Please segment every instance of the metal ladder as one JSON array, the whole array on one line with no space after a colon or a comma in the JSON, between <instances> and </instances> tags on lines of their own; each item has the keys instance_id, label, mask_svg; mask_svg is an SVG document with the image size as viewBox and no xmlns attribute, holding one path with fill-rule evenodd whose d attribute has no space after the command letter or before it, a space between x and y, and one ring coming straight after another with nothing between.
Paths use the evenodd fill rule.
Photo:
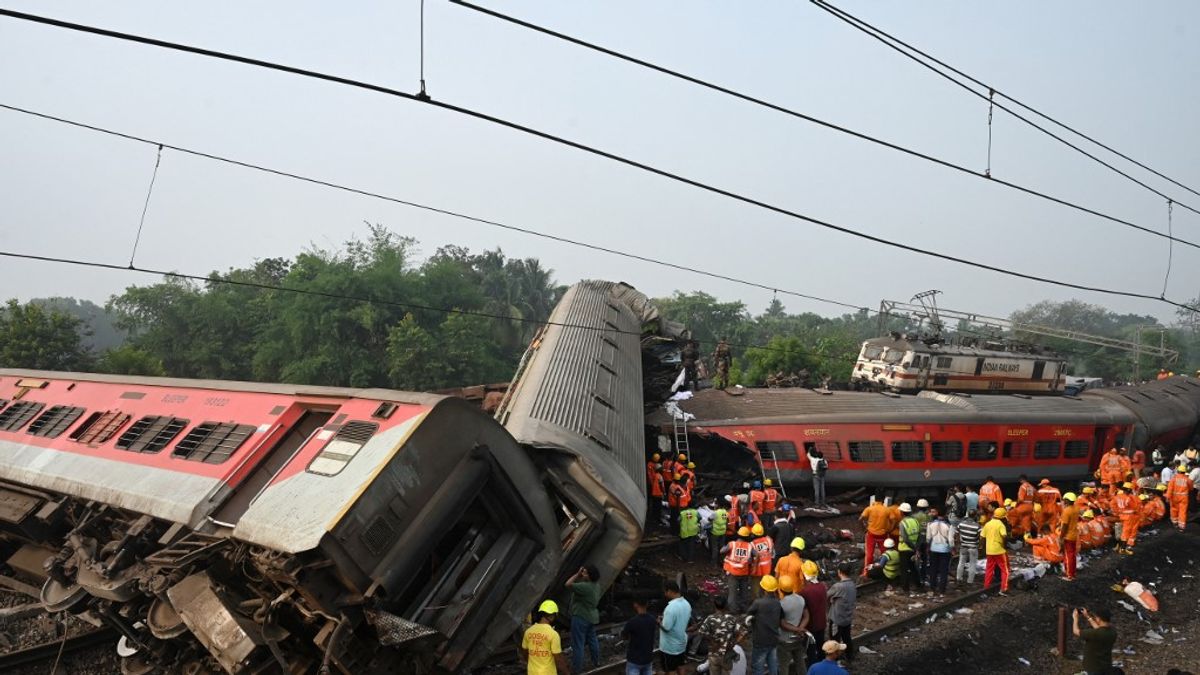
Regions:
<instances>
[{"instance_id":1,"label":"metal ladder","mask_svg":"<svg viewBox=\"0 0 1200 675\"><path fill-rule=\"evenodd\" d=\"M687 456L689 461L694 461L691 454L687 431L687 418L673 417L673 437L676 454L683 453Z\"/></svg>"},{"instance_id":2,"label":"metal ladder","mask_svg":"<svg viewBox=\"0 0 1200 675\"><path fill-rule=\"evenodd\" d=\"M771 458L775 474L774 487L776 485L783 499L788 499L787 492L781 477L781 473L778 466L778 460L771 451ZM760 468L760 473L764 479L767 477L764 459L762 455L762 450L756 448L756 454Z\"/></svg>"}]
</instances>

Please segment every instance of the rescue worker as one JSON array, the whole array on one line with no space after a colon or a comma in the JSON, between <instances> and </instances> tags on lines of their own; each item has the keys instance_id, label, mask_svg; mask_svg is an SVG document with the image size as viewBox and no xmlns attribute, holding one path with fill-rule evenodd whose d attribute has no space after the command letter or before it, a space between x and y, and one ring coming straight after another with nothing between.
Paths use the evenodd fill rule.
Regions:
<instances>
[{"instance_id":1,"label":"rescue worker","mask_svg":"<svg viewBox=\"0 0 1200 675\"><path fill-rule=\"evenodd\" d=\"M670 511L670 523L672 532L677 532L679 527L679 514L681 510L687 508L690 504L690 495L682 482L682 476L676 473L668 487L667 496L667 500Z\"/></svg>"},{"instance_id":2,"label":"rescue worker","mask_svg":"<svg viewBox=\"0 0 1200 675\"><path fill-rule=\"evenodd\" d=\"M933 520L929 507L929 503L926 499L922 498L917 501L915 512L912 516L920 523L919 546L915 555L918 587L926 587L930 559L927 533L929 523Z\"/></svg>"},{"instance_id":3,"label":"rescue worker","mask_svg":"<svg viewBox=\"0 0 1200 675\"><path fill-rule=\"evenodd\" d=\"M1079 516L1080 512L1077 505L1077 497L1072 491L1063 495L1063 500L1066 505L1062 512L1058 531L1062 544L1062 551L1064 570L1064 578L1068 581L1075 581L1080 533L1079 526Z\"/></svg>"},{"instance_id":4,"label":"rescue worker","mask_svg":"<svg viewBox=\"0 0 1200 675\"><path fill-rule=\"evenodd\" d=\"M679 513L679 529L678 534L680 539L679 552L680 559L685 562L691 562L693 558L700 531L700 518L697 510L689 505L681 509Z\"/></svg>"},{"instance_id":5,"label":"rescue worker","mask_svg":"<svg viewBox=\"0 0 1200 675\"><path fill-rule=\"evenodd\" d=\"M648 502L648 526L656 528L660 526L662 514L663 499L666 495L666 484L659 470L660 464L654 463L648 470L647 478L649 495Z\"/></svg>"},{"instance_id":6,"label":"rescue worker","mask_svg":"<svg viewBox=\"0 0 1200 675\"><path fill-rule=\"evenodd\" d=\"M920 586L915 559L920 543L920 521L912 516L912 506L905 501L899 507L900 511L904 516L899 525L900 535L897 547L900 553L902 564L901 578L900 582L904 592L916 595L911 586L915 580L918 590Z\"/></svg>"},{"instance_id":7,"label":"rescue worker","mask_svg":"<svg viewBox=\"0 0 1200 675\"><path fill-rule=\"evenodd\" d=\"M1001 504L1005 501L1001 490L994 480L992 476L987 476L984 483L979 490L979 500L981 504L989 504L993 502Z\"/></svg>"},{"instance_id":8,"label":"rescue worker","mask_svg":"<svg viewBox=\"0 0 1200 675\"><path fill-rule=\"evenodd\" d=\"M716 378L714 380L713 386L718 389L725 389L729 383L729 371L731 363L731 352L726 338L722 337L719 341L712 355Z\"/></svg>"},{"instance_id":9,"label":"rescue worker","mask_svg":"<svg viewBox=\"0 0 1200 675\"><path fill-rule=\"evenodd\" d=\"M1083 510L1080 515L1079 538L1078 542L1080 550L1087 551L1097 547L1099 543L1098 538L1101 533L1099 528L1094 528L1094 513L1090 510Z\"/></svg>"},{"instance_id":10,"label":"rescue worker","mask_svg":"<svg viewBox=\"0 0 1200 675\"><path fill-rule=\"evenodd\" d=\"M1100 459L1099 470L1099 478L1101 482L1105 487L1110 498L1115 494L1117 484L1118 486L1124 474L1122 468L1122 458L1117 448L1113 447Z\"/></svg>"},{"instance_id":11,"label":"rescue worker","mask_svg":"<svg viewBox=\"0 0 1200 675\"><path fill-rule=\"evenodd\" d=\"M764 480L763 499L763 518L768 519L773 518L781 504L780 493L773 487L773 483L771 479Z\"/></svg>"},{"instance_id":12,"label":"rescue worker","mask_svg":"<svg viewBox=\"0 0 1200 675\"><path fill-rule=\"evenodd\" d=\"M696 464L689 462L677 471L681 477L689 494L694 495L695 491L696 479L695 470Z\"/></svg>"},{"instance_id":13,"label":"rescue worker","mask_svg":"<svg viewBox=\"0 0 1200 675\"><path fill-rule=\"evenodd\" d=\"M1100 541L1102 545L1106 545L1115 538L1114 533L1116 517L1108 516L1102 513L1096 515L1096 521L1100 523L1101 534Z\"/></svg>"},{"instance_id":14,"label":"rescue worker","mask_svg":"<svg viewBox=\"0 0 1200 675\"><path fill-rule=\"evenodd\" d=\"M1142 475L1147 463L1146 453L1142 449L1138 448L1133 453L1130 463L1131 467L1130 469L1136 478L1140 478Z\"/></svg>"},{"instance_id":15,"label":"rescue worker","mask_svg":"<svg viewBox=\"0 0 1200 675\"><path fill-rule=\"evenodd\" d=\"M1075 503L1081 514L1092 507L1095 488L1089 485L1085 485L1082 490Z\"/></svg>"},{"instance_id":16,"label":"rescue worker","mask_svg":"<svg viewBox=\"0 0 1200 675\"><path fill-rule=\"evenodd\" d=\"M1185 530L1186 525L1189 495L1196 485L1188 474L1188 468L1186 464L1179 464L1175 474L1167 485L1165 493L1170 509L1171 522L1181 531Z\"/></svg>"},{"instance_id":17,"label":"rescue worker","mask_svg":"<svg viewBox=\"0 0 1200 675\"><path fill-rule=\"evenodd\" d=\"M774 548L775 559L772 565L788 553L788 546L795 536L794 528L792 523L788 518L788 512L785 510L779 512L774 521L767 530L767 534L772 537Z\"/></svg>"},{"instance_id":18,"label":"rescue worker","mask_svg":"<svg viewBox=\"0 0 1200 675\"><path fill-rule=\"evenodd\" d=\"M766 494L763 489L763 483L760 481L755 481L749 493L749 510L755 513L761 523L764 515L764 505Z\"/></svg>"},{"instance_id":19,"label":"rescue worker","mask_svg":"<svg viewBox=\"0 0 1200 675\"><path fill-rule=\"evenodd\" d=\"M562 652L560 636L553 626L558 614L557 604L551 600L544 600L534 615L536 622L524 632L520 647L521 659L527 664L526 668L529 675L552 675L556 673L571 673L570 668Z\"/></svg>"},{"instance_id":20,"label":"rescue worker","mask_svg":"<svg viewBox=\"0 0 1200 675\"><path fill-rule=\"evenodd\" d=\"M1127 448L1121 447L1119 451L1121 466L1120 474L1121 478L1121 482L1131 482L1131 479L1128 477L1131 472L1132 466Z\"/></svg>"},{"instance_id":21,"label":"rescue worker","mask_svg":"<svg viewBox=\"0 0 1200 675\"><path fill-rule=\"evenodd\" d=\"M1116 544L1117 552L1132 556L1140 521L1140 507L1136 499L1132 494L1133 487L1131 483L1123 483L1118 488L1118 492L1113 501L1113 512L1120 520L1121 529Z\"/></svg>"},{"instance_id":22,"label":"rescue worker","mask_svg":"<svg viewBox=\"0 0 1200 675\"><path fill-rule=\"evenodd\" d=\"M1025 542L1031 546L1034 557L1052 565L1060 565L1063 561L1063 556L1060 537L1047 526L1043 526L1039 537L1033 537L1027 533L1024 537Z\"/></svg>"},{"instance_id":23,"label":"rescue worker","mask_svg":"<svg viewBox=\"0 0 1200 675\"><path fill-rule=\"evenodd\" d=\"M685 389L693 391L699 391L698 374L698 363L700 356L697 342L693 340L688 340L683 348L681 352L681 359L684 370L684 381L683 385Z\"/></svg>"},{"instance_id":24,"label":"rescue worker","mask_svg":"<svg viewBox=\"0 0 1200 675\"><path fill-rule=\"evenodd\" d=\"M1013 534L1019 536L1033 531L1033 517L1036 489L1025 474L1019 476L1019 483L1014 511L1010 513L1009 520L1012 524Z\"/></svg>"},{"instance_id":25,"label":"rescue worker","mask_svg":"<svg viewBox=\"0 0 1200 675\"><path fill-rule=\"evenodd\" d=\"M751 529L754 538L751 542L753 553L751 565L752 589L756 598L761 596L758 585L763 577L770 576L774 562L774 547L773 540L767 535L761 524L755 524Z\"/></svg>"},{"instance_id":26,"label":"rescue worker","mask_svg":"<svg viewBox=\"0 0 1200 675\"><path fill-rule=\"evenodd\" d=\"M883 541L883 554L870 567L867 574L868 578L883 580L887 583L886 594L891 595L895 593L894 588L901 576L902 562L900 554L895 548L895 541L889 537Z\"/></svg>"},{"instance_id":27,"label":"rescue worker","mask_svg":"<svg viewBox=\"0 0 1200 675\"><path fill-rule=\"evenodd\" d=\"M1141 512L1141 521L1140 528L1145 529L1165 516L1166 509L1161 497L1162 491L1164 491L1166 486L1161 484L1153 491L1149 491L1142 494L1145 498ZM1162 488L1161 492L1158 488Z\"/></svg>"},{"instance_id":28,"label":"rescue worker","mask_svg":"<svg viewBox=\"0 0 1200 675\"><path fill-rule=\"evenodd\" d=\"M726 535L731 538L741 526L740 500L733 495L726 495L725 500L728 505L728 523Z\"/></svg>"},{"instance_id":29,"label":"rescue worker","mask_svg":"<svg viewBox=\"0 0 1200 675\"><path fill-rule=\"evenodd\" d=\"M724 548L730 522L730 515L728 510L721 504L717 504L717 508L713 512L709 536L710 558L711 563L715 565L720 561L720 552ZM731 498L726 495L727 502Z\"/></svg>"},{"instance_id":30,"label":"rescue worker","mask_svg":"<svg viewBox=\"0 0 1200 675\"><path fill-rule=\"evenodd\" d=\"M1060 510L1061 491L1052 485L1049 479L1043 478L1040 482L1035 498L1037 502L1042 507L1040 513L1034 519L1036 526L1036 531L1040 532L1043 526L1049 526L1052 530L1057 528Z\"/></svg>"},{"instance_id":31,"label":"rescue worker","mask_svg":"<svg viewBox=\"0 0 1200 675\"><path fill-rule=\"evenodd\" d=\"M750 588L753 556L752 531L746 527L740 527L737 532L737 539L726 545L721 552L725 555L723 568L727 576L728 596L728 605L730 612L739 613L749 606L751 590Z\"/></svg>"},{"instance_id":32,"label":"rescue worker","mask_svg":"<svg viewBox=\"0 0 1200 675\"><path fill-rule=\"evenodd\" d=\"M678 473L676 460L668 456L669 457L664 458L661 464L661 472L665 483L669 484L676 473Z\"/></svg>"},{"instance_id":33,"label":"rescue worker","mask_svg":"<svg viewBox=\"0 0 1200 675\"><path fill-rule=\"evenodd\" d=\"M1007 551L1004 545L1008 532L1005 522L1007 513L1002 507L996 509L988 521L981 530L981 534L985 541L986 566L983 587L985 591L990 587L994 574L999 576L1000 596L1007 596L1009 581L1009 569Z\"/></svg>"},{"instance_id":34,"label":"rescue worker","mask_svg":"<svg viewBox=\"0 0 1200 675\"><path fill-rule=\"evenodd\" d=\"M804 538L796 537L791 540L788 554L780 558L775 566L775 577L780 578L789 577L795 581L797 591L803 588L804 582L803 566L805 561L802 556L806 544Z\"/></svg>"},{"instance_id":35,"label":"rescue worker","mask_svg":"<svg viewBox=\"0 0 1200 675\"><path fill-rule=\"evenodd\" d=\"M884 540L888 538L892 527L890 509L883 504L882 492L878 492L872 503L864 509L859 519L863 524L865 529L864 558L863 563L862 576L866 576L869 568L874 561L876 549L882 554Z\"/></svg>"}]
</instances>

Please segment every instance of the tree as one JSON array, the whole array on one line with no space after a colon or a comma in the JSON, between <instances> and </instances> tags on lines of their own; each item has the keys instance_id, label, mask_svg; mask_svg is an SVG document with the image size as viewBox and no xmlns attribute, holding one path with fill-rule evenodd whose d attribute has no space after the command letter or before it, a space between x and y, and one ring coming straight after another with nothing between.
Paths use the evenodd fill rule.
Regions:
<instances>
[{"instance_id":1,"label":"tree","mask_svg":"<svg viewBox=\"0 0 1200 675\"><path fill-rule=\"evenodd\" d=\"M96 369L101 373L148 376L161 376L165 374L161 360L138 348L130 345L126 345L106 351L96 364Z\"/></svg>"},{"instance_id":2,"label":"tree","mask_svg":"<svg viewBox=\"0 0 1200 675\"><path fill-rule=\"evenodd\" d=\"M47 310L32 302L22 305L12 298L0 312L0 366L15 368L68 371L87 370L91 363L91 356L82 343L86 330L80 320L66 314Z\"/></svg>"}]
</instances>

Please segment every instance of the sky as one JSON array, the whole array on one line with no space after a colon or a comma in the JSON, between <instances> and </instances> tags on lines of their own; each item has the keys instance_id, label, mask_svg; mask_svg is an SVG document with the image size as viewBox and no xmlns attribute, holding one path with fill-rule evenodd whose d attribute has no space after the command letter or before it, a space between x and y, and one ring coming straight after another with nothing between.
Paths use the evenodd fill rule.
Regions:
<instances>
[{"instance_id":1,"label":"sky","mask_svg":"<svg viewBox=\"0 0 1200 675\"><path fill-rule=\"evenodd\" d=\"M945 307L1002 316L1036 301L1077 299L1172 321L1174 310L1164 304L1047 286L871 243L452 112L345 86L0 17L0 102L446 209L865 307L938 288ZM874 236L1033 274L1157 295L1162 292L1168 241L1026 196L508 24L442 0L428 0L425 10L425 77L431 97L524 124ZM1200 191L1200 137L1193 128L1200 98L1200 4L1184 0L1138 3L1096 0L985 2L844 0L838 5ZM507 13L861 131L981 170L987 165L987 105L803 1L748 3L479 1ZM138 266L202 274L363 237L370 221L418 239L426 256L445 243L539 258L564 284L586 277L625 281L652 295L696 289L761 311L772 293L197 158L164 151L136 259ZM0 0L5 8L275 61L415 92L419 81L419 1L335 3L313 1L173 3ZM127 265L156 157L153 147L0 110L0 250ZM1164 232L1167 203L997 110L993 123L992 174ZM153 283L156 277L0 258L0 297L72 296L103 302L129 285ZM1166 296L1185 301L1200 295L1200 249L1176 245ZM1174 208L1175 235L1200 242L1200 215ZM841 314L837 306L780 295L789 311ZM1130 168L1161 191L1200 209L1200 197Z\"/></svg>"}]
</instances>

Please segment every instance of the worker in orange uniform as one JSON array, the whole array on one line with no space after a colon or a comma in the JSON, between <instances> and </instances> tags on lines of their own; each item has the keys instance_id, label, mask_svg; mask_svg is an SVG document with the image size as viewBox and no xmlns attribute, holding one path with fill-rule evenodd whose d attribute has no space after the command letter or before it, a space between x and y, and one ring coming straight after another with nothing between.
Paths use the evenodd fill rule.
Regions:
<instances>
[{"instance_id":1,"label":"worker in orange uniform","mask_svg":"<svg viewBox=\"0 0 1200 675\"><path fill-rule=\"evenodd\" d=\"M804 560L802 556L806 541L800 537L794 537L790 543L790 552L779 559L775 566L775 576L779 578L790 577L794 580L794 589L797 593L804 587Z\"/></svg>"},{"instance_id":2,"label":"worker in orange uniform","mask_svg":"<svg viewBox=\"0 0 1200 675\"><path fill-rule=\"evenodd\" d=\"M771 479L764 480L763 499L763 511L764 519L773 518L781 503L780 498L780 493L773 487L773 483Z\"/></svg>"},{"instance_id":3,"label":"worker in orange uniform","mask_svg":"<svg viewBox=\"0 0 1200 675\"><path fill-rule=\"evenodd\" d=\"M985 591L989 588L994 575L999 574L1000 595L1007 595L1009 580L1009 569L1007 551L1004 545L1008 532L1005 522L1006 512L1002 507L996 509L981 531L981 535L985 541L986 566L983 587Z\"/></svg>"},{"instance_id":4,"label":"worker in orange uniform","mask_svg":"<svg viewBox=\"0 0 1200 675\"><path fill-rule=\"evenodd\" d=\"M727 576L728 596L728 610L733 613L739 614L749 606L751 599L750 579L752 570L751 566L753 557L752 532L748 527L740 527L736 532L737 538L725 546L722 551L725 555L723 568Z\"/></svg>"},{"instance_id":5,"label":"worker in orange uniform","mask_svg":"<svg viewBox=\"0 0 1200 675\"><path fill-rule=\"evenodd\" d=\"M898 541L899 535L899 524L906 515L900 509L899 504L894 503L887 507L888 511L888 528L889 536Z\"/></svg>"},{"instance_id":6,"label":"worker in orange uniform","mask_svg":"<svg viewBox=\"0 0 1200 675\"><path fill-rule=\"evenodd\" d=\"M667 488L667 501L670 512L670 522L671 532L677 532L679 527L679 515L680 511L689 507L691 500L691 496L683 482L681 474L675 474Z\"/></svg>"},{"instance_id":7,"label":"worker in orange uniform","mask_svg":"<svg viewBox=\"0 0 1200 675\"><path fill-rule=\"evenodd\" d=\"M1134 476L1135 480L1141 477L1142 473L1146 466L1147 460L1145 452L1140 447L1134 451L1130 461L1130 469Z\"/></svg>"},{"instance_id":8,"label":"worker in orange uniform","mask_svg":"<svg viewBox=\"0 0 1200 675\"><path fill-rule=\"evenodd\" d=\"M753 512L757 515L760 522L764 519L764 505L766 494L763 489L763 485L761 481L755 481L749 493L749 510Z\"/></svg>"},{"instance_id":9,"label":"worker in orange uniform","mask_svg":"<svg viewBox=\"0 0 1200 675\"><path fill-rule=\"evenodd\" d=\"M650 496L648 500L648 521L650 526L657 527L661 524L661 513L663 500L666 495L666 484L657 468L660 464L654 463L648 466L647 480L649 484L648 488Z\"/></svg>"},{"instance_id":10,"label":"worker in orange uniform","mask_svg":"<svg viewBox=\"0 0 1200 675\"><path fill-rule=\"evenodd\" d=\"M1042 508L1035 520L1037 532L1041 531L1042 527L1047 525L1053 530L1057 529L1058 521L1061 510L1061 493L1057 487L1053 486L1048 479L1042 478L1035 496L1036 501Z\"/></svg>"},{"instance_id":11,"label":"worker in orange uniform","mask_svg":"<svg viewBox=\"0 0 1200 675\"><path fill-rule=\"evenodd\" d=\"M741 526L741 515L739 510L740 500L734 495L726 495L725 500L728 505L727 509L728 517L726 536L732 538L736 532Z\"/></svg>"},{"instance_id":12,"label":"worker in orange uniform","mask_svg":"<svg viewBox=\"0 0 1200 675\"><path fill-rule=\"evenodd\" d=\"M1063 555L1060 537L1051 530L1049 526L1043 526L1039 537L1033 537L1027 533L1024 537L1025 542L1031 546L1034 557L1055 566L1063 562Z\"/></svg>"},{"instance_id":13,"label":"worker in orange uniform","mask_svg":"<svg viewBox=\"0 0 1200 675\"><path fill-rule=\"evenodd\" d=\"M1071 492L1067 492L1063 497L1064 507L1061 514L1058 531L1062 544L1062 550L1064 570L1064 578L1069 581L1075 581L1080 533L1080 512L1077 505L1077 496Z\"/></svg>"},{"instance_id":14,"label":"worker in orange uniform","mask_svg":"<svg viewBox=\"0 0 1200 675\"><path fill-rule=\"evenodd\" d=\"M1165 492L1170 509L1171 520L1180 531L1184 530L1186 526L1189 495L1194 488L1194 483L1188 474L1188 466L1180 463L1176 469L1176 473L1167 484L1167 488Z\"/></svg>"},{"instance_id":15,"label":"worker in orange uniform","mask_svg":"<svg viewBox=\"0 0 1200 675\"><path fill-rule=\"evenodd\" d=\"M1078 546L1080 550L1087 551L1097 547L1099 545L1102 534L1102 530L1096 525L1093 512L1090 510L1084 510L1080 513L1079 534Z\"/></svg>"},{"instance_id":16,"label":"worker in orange uniform","mask_svg":"<svg viewBox=\"0 0 1200 675\"><path fill-rule=\"evenodd\" d=\"M1118 487L1118 491L1112 502L1113 512L1120 520L1120 531L1116 544L1117 552L1132 556L1140 521L1140 507L1137 500L1132 493L1133 487L1131 483L1123 483Z\"/></svg>"},{"instance_id":17,"label":"worker in orange uniform","mask_svg":"<svg viewBox=\"0 0 1200 675\"><path fill-rule=\"evenodd\" d=\"M866 531L865 538L863 567L862 576L867 576L869 568L876 558L876 550L881 556L883 551L883 541L888 538L892 526L890 509L884 505L882 498L882 492L878 492L872 503L864 509L860 517Z\"/></svg>"},{"instance_id":18,"label":"worker in orange uniform","mask_svg":"<svg viewBox=\"0 0 1200 675\"><path fill-rule=\"evenodd\" d=\"M756 598L761 595L758 585L762 578L771 575L774 559L774 543L772 538L766 534L762 524L755 524L751 529L753 537L751 544L753 550L751 564L752 589Z\"/></svg>"},{"instance_id":19,"label":"worker in orange uniform","mask_svg":"<svg viewBox=\"0 0 1200 675\"><path fill-rule=\"evenodd\" d=\"M1080 514L1089 509L1090 509L1093 503L1092 496L1095 490L1091 485L1082 487L1081 492L1074 505L1079 509Z\"/></svg>"},{"instance_id":20,"label":"worker in orange uniform","mask_svg":"<svg viewBox=\"0 0 1200 675\"><path fill-rule=\"evenodd\" d=\"M1019 485L1014 509L1009 518L1014 534L1019 536L1033 531L1033 509L1035 501L1036 489L1025 474L1019 476Z\"/></svg>"},{"instance_id":21,"label":"worker in orange uniform","mask_svg":"<svg viewBox=\"0 0 1200 675\"><path fill-rule=\"evenodd\" d=\"M661 469L661 455L658 453L653 453L650 459L647 463L647 473L648 483L652 483L650 476L653 474L659 473Z\"/></svg>"},{"instance_id":22,"label":"worker in orange uniform","mask_svg":"<svg viewBox=\"0 0 1200 675\"><path fill-rule=\"evenodd\" d=\"M1116 488L1122 481L1124 474L1122 468L1122 458L1118 449L1114 447L1107 451L1100 460L1099 471L1099 479L1106 489L1107 493L1110 498L1115 494Z\"/></svg>"},{"instance_id":23,"label":"worker in orange uniform","mask_svg":"<svg viewBox=\"0 0 1200 675\"><path fill-rule=\"evenodd\" d=\"M1141 512L1141 521L1140 526L1143 530L1164 517L1166 513L1165 504L1161 498L1162 491L1157 490L1144 493L1139 497L1146 497L1143 501ZM1165 489L1165 485L1160 485L1157 487Z\"/></svg>"},{"instance_id":24,"label":"worker in orange uniform","mask_svg":"<svg viewBox=\"0 0 1200 675\"><path fill-rule=\"evenodd\" d=\"M979 490L979 495L980 511L991 510L984 508L985 505L990 507L991 503L1003 504L1004 498L1000 488L991 476L987 476L984 483Z\"/></svg>"},{"instance_id":25,"label":"worker in orange uniform","mask_svg":"<svg viewBox=\"0 0 1200 675\"><path fill-rule=\"evenodd\" d=\"M693 463L689 462L677 471L682 478L683 481L688 492L693 495L695 494L696 480L695 467L697 466Z\"/></svg>"},{"instance_id":26,"label":"worker in orange uniform","mask_svg":"<svg viewBox=\"0 0 1200 675\"><path fill-rule=\"evenodd\" d=\"M1120 474L1121 478L1121 482L1131 482L1134 480L1129 477L1132 469L1132 465L1128 449L1124 447L1120 447L1119 452L1121 463L1121 469Z\"/></svg>"}]
</instances>

